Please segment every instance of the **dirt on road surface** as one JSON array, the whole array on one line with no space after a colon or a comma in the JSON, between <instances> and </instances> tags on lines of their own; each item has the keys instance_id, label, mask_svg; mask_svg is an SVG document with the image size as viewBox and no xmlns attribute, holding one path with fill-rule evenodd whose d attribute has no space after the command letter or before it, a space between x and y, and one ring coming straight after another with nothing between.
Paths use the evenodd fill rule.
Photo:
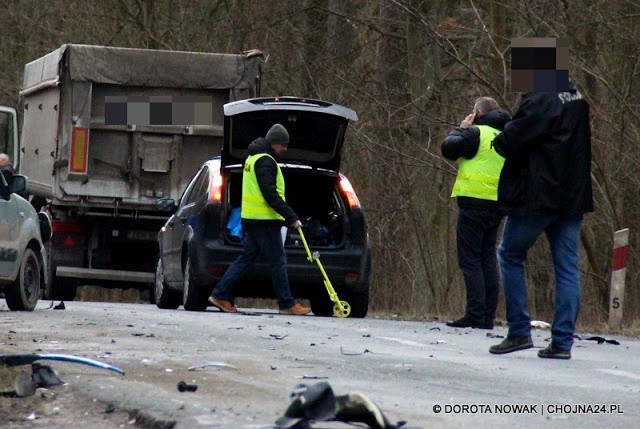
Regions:
<instances>
[{"instance_id":1,"label":"dirt on road surface","mask_svg":"<svg viewBox=\"0 0 640 429\"><path fill-rule=\"evenodd\" d=\"M137 423L136 415L127 411L118 409L112 405L93 400L74 390L69 384L48 388L38 388L34 396L18 397L8 392L0 396L0 428L43 428L52 429L83 428L104 429L136 427ZM10 371L1 369L6 375Z\"/></svg>"}]
</instances>

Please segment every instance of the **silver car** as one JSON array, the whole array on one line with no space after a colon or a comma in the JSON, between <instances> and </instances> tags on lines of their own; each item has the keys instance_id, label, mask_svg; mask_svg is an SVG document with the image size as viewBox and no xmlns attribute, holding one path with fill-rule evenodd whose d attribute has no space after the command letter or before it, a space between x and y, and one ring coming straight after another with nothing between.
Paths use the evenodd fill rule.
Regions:
<instances>
[{"instance_id":1,"label":"silver car","mask_svg":"<svg viewBox=\"0 0 640 429\"><path fill-rule=\"evenodd\" d=\"M9 309L16 311L33 311L47 280L47 271L46 267L47 259L44 243L51 238L51 223L47 213L37 213L31 204L23 197L26 187L26 177L21 175L6 175L0 174L0 293L3 293Z\"/></svg>"}]
</instances>

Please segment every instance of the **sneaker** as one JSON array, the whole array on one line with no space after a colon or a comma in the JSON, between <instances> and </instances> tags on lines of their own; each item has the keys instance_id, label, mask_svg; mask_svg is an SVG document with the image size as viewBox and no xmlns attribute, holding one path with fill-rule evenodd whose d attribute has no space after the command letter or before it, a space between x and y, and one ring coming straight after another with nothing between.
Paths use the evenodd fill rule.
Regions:
<instances>
[{"instance_id":1,"label":"sneaker","mask_svg":"<svg viewBox=\"0 0 640 429\"><path fill-rule=\"evenodd\" d=\"M311 308L302 306L298 303L295 303L294 305L287 309L280 309L279 312L280 314L289 315L305 315L311 312Z\"/></svg>"},{"instance_id":2,"label":"sneaker","mask_svg":"<svg viewBox=\"0 0 640 429\"><path fill-rule=\"evenodd\" d=\"M493 324L483 323L470 318L467 316L463 316L462 318L455 320L451 320L446 322L446 326L457 328L465 328L488 329L493 329Z\"/></svg>"},{"instance_id":3,"label":"sneaker","mask_svg":"<svg viewBox=\"0 0 640 429\"><path fill-rule=\"evenodd\" d=\"M526 349L532 348L533 344L531 336L507 336L500 344L496 345L490 347L489 352L493 354L504 354Z\"/></svg>"},{"instance_id":4,"label":"sneaker","mask_svg":"<svg viewBox=\"0 0 640 429\"><path fill-rule=\"evenodd\" d=\"M208 299L208 301L216 307L222 312L229 313L233 313L237 312L237 307L230 302L225 300L219 299L212 295Z\"/></svg>"},{"instance_id":5,"label":"sneaker","mask_svg":"<svg viewBox=\"0 0 640 429\"><path fill-rule=\"evenodd\" d=\"M571 358L571 350L566 350L558 349L551 343L544 349L538 350L538 357L542 358L563 359L567 360Z\"/></svg>"}]
</instances>

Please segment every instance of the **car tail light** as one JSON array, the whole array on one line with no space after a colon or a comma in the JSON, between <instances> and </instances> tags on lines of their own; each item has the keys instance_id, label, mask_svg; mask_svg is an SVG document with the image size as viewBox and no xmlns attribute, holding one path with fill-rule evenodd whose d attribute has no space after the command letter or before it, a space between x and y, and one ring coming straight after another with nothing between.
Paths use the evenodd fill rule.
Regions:
<instances>
[{"instance_id":1,"label":"car tail light","mask_svg":"<svg viewBox=\"0 0 640 429\"><path fill-rule=\"evenodd\" d=\"M347 285L351 285L357 282L360 276L358 272L347 272L345 275L345 282Z\"/></svg>"},{"instance_id":2,"label":"car tail light","mask_svg":"<svg viewBox=\"0 0 640 429\"><path fill-rule=\"evenodd\" d=\"M342 192L347 199L350 208L360 207L360 203L350 182L345 176L341 175L340 178L340 188Z\"/></svg>"},{"instance_id":3,"label":"car tail light","mask_svg":"<svg viewBox=\"0 0 640 429\"><path fill-rule=\"evenodd\" d=\"M223 183L221 174L219 170L211 173L210 181L209 196L209 200L215 202L221 202L222 186Z\"/></svg>"},{"instance_id":4,"label":"car tail light","mask_svg":"<svg viewBox=\"0 0 640 429\"><path fill-rule=\"evenodd\" d=\"M70 152L69 172L77 174L87 174L89 135L89 129L85 127L73 127Z\"/></svg>"},{"instance_id":5,"label":"car tail light","mask_svg":"<svg viewBox=\"0 0 640 429\"><path fill-rule=\"evenodd\" d=\"M207 267L207 271L211 274L217 277L222 277L225 271L225 267L221 265L208 265Z\"/></svg>"}]
</instances>

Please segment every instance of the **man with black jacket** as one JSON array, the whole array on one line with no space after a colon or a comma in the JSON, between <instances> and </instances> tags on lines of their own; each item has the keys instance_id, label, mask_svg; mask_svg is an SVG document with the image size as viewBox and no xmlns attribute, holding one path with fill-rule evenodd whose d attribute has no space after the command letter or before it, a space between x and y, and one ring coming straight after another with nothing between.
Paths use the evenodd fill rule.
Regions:
<instances>
[{"instance_id":1,"label":"man with black jacket","mask_svg":"<svg viewBox=\"0 0 640 429\"><path fill-rule=\"evenodd\" d=\"M456 197L459 210L457 225L457 245L458 263L463 273L466 290L466 310L464 316L459 319L446 322L448 326L466 328L493 329L499 289L499 278L496 257L497 232L502 218L497 202L498 194L497 184L504 159L491 148L491 142L511 118L493 98L483 97L476 100L473 112L464 119L460 125L451 132L441 145L441 150L444 157L458 162L458 173L451 197Z\"/></svg>"},{"instance_id":2,"label":"man with black jacket","mask_svg":"<svg viewBox=\"0 0 640 429\"><path fill-rule=\"evenodd\" d=\"M265 137L254 140L248 147L249 156L244 163L242 188L241 216L244 233L243 252L231 265L216 285L209 299L211 303L223 312L236 312L238 308L231 302L233 288L235 284L253 265L259 255L268 263L274 292L278 302L280 314L299 315L307 314L312 310L297 303L291 294L288 280L285 251L281 233L282 225L288 225L294 228L300 227L301 223L297 215L285 201L285 185L284 178L276 159L287 150L289 135L286 129L280 124L275 124L270 128Z\"/></svg>"},{"instance_id":3,"label":"man with black jacket","mask_svg":"<svg viewBox=\"0 0 640 429\"><path fill-rule=\"evenodd\" d=\"M591 176L591 145L589 105L571 82L566 92L529 92L524 94L517 112L493 142L496 151L506 158L499 184L499 200L508 211L498 254L504 289L509 330L507 338L501 343L490 348L490 353L502 354L533 347L524 270L527 252L544 231L548 239L555 269L555 311L551 330L552 340L548 347L539 351L538 356L542 358L570 359L576 322L580 305L579 241L583 215L593 211Z\"/></svg>"}]
</instances>

